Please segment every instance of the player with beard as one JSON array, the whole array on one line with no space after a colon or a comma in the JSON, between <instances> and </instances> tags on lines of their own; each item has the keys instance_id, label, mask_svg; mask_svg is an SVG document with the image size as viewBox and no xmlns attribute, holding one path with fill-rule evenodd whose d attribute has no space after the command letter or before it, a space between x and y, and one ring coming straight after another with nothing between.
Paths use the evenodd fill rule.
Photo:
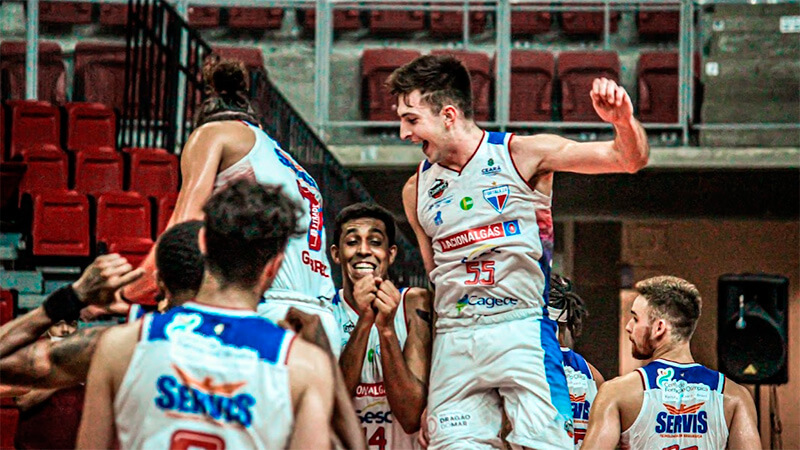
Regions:
<instances>
[{"instance_id":1,"label":"player with beard","mask_svg":"<svg viewBox=\"0 0 800 450\"><path fill-rule=\"evenodd\" d=\"M701 296L695 286L680 278L669 276L659 276L638 282L634 287L639 294L634 300L626 330L632 343L632 354L636 359L653 361L643 367L607 382L600 388L591 411L588 432L583 446L588 449L613 449L619 444L622 449L684 449L688 448L711 449L760 449L761 445L756 420L755 405L748 391L724 376L695 362L690 351L690 341L701 312Z\"/></svg>"},{"instance_id":2,"label":"player with beard","mask_svg":"<svg viewBox=\"0 0 800 450\"><path fill-rule=\"evenodd\" d=\"M411 449L417 446L415 434L420 428L420 416L427 400L427 383L430 359L432 300L429 291L419 288L398 288L388 279L389 269L397 254L395 242L395 222L390 212L375 204L358 203L345 208L336 216L334 234L335 244L330 247L333 261L341 266L343 287L333 299L334 313L341 327L343 348L340 363L346 385L351 394L363 427L368 447L374 449Z\"/></svg>"}]
</instances>

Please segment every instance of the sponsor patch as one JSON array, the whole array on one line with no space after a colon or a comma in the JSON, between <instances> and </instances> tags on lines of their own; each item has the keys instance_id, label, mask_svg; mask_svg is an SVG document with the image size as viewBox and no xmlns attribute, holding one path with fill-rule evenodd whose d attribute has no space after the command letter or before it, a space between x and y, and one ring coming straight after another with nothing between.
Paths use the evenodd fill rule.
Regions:
<instances>
[{"instance_id":1,"label":"sponsor patch","mask_svg":"<svg viewBox=\"0 0 800 450\"><path fill-rule=\"evenodd\" d=\"M369 397L382 397L386 396L386 393L384 383L380 382L378 383L361 383L357 385L356 390L356 398Z\"/></svg>"},{"instance_id":2,"label":"sponsor patch","mask_svg":"<svg viewBox=\"0 0 800 450\"><path fill-rule=\"evenodd\" d=\"M483 168L481 171L482 175L489 176L493 176L501 172L501 167L498 165L494 165L494 160L490 158L487 163L487 167Z\"/></svg>"},{"instance_id":3,"label":"sponsor patch","mask_svg":"<svg viewBox=\"0 0 800 450\"><path fill-rule=\"evenodd\" d=\"M509 197L510 193L510 189L508 185L503 185L483 190L483 197L498 213L502 213Z\"/></svg>"},{"instance_id":4,"label":"sponsor patch","mask_svg":"<svg viewBox=\"0 0 800 450\"><path fill-rule=\"evenodd\" d=\"M447 188L449 183L445 180L436 178L434 183L431 187L428 192L430 197L434 199L439 199Z\"/></svg>"},{"instance_id":5,"label":"sponsor patch","mask_svg":"<svg viewBox=\"0 0 800 450\"><path fill-rule=\"evenodd\" d=\"M480 242L520 234L520 228L517 220L510 220L512 221L501 222L465 230L455 234L436 240L443 252L446 252L458 249Z\"/></svg>"},{"instance_id":6,"label":"sponsor patch","mask_svg":"<svg viewBox=\"0 0 800 450\"><path fill-rule=\"evenodd\" d=\"M445 431L455 429L468 428L471 423L471 414L457 411L448 411L436 415L435 420L435 425L438 430Z\"/></svg>"},{"instance_id":7,"label":"sponsor patch","mask_svg":"<svg viewBox=\"0 0 800 450\"><path fill-rule=\"evenodd\" d=\"M473 199L470 197L465 197L463 198L462 198L459 204L461 209L466 211L471 209L473 206Z\"/></svg>"},{"instance_id":8,"label":"sponsor patch","mask_svg":"<svg viewBox=\"0 0 800 450\"><path fill-rule=\"evenodd\" d=\"M437 226L441 225L443 222L441 215L442 213L441 211L437 211L436 215L434 219L434 224Z\"/></svg>"},{"instance_id":9,"label":"sponsor patch","mask_svg":"<svg viewBox=\"0 0 800 450\"><path fill-rule=\"evenodd\" d=\"M453 194L450 194L439 199L427 207L427 211L430 211L434 209L438 209L446 205L451 203L453 200Z\"/></svg>"}]
</instances>

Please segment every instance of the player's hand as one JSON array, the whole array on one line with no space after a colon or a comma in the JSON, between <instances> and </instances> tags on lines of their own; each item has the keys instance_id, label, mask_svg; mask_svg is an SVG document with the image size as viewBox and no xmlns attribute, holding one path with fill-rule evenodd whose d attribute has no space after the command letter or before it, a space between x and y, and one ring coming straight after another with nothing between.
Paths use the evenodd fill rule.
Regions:
<instances>
[{"instance_id":1,"label":"player's hand","mask_svg":"<svg viewBox=\"0 0 800 450\"><path fill-rule=\"evenodd\" d=\"M378 291L378 287L382 281L379 277L369 274L357 280L353 288L353 296L360 314L359 321L365 321L365 323L374 323L376 311L373 304L377 296Z\"/></svg>"},{"instance_id":2,"label":"player's hand","mask_svg":"<svg viewBox=\"0 0 800 450\"><path fill-rule=\"evenodd\" d=\"M400 303L401 296L399 291L390 280L381 281L375 300L373 304L378 311L375 319L375 323L379 330L389 328L393 329L394 325L394 320L397 309Z\"/></svg>"},{"instance_id":3,"label":"player's hand","mask_svg":"<svg viewBox=\"0 0 800 450\"><path fill-rule=\"evenodd\" d=\"M427 449L429 444L430 438L427 426L427 406L423 411L420 420L420 424L421 424L419 432L417 435L417 442L422 448Z\"/></svg>"},{"instance_id":4,"label":"player's hand","mask_svg":"<svg viewBox=\"0 0 800 450\"><path fill-rule=\"evenodd\" d=\"M319 316L303 312L293 307L290 307L284 319L279 321L278 325L284 328L292 330L298 334L303 339L318 346L327 352L332 353L331 346L324 329Z\"/></svg>"},{"instance_id":5,"label":"player's hand","mask_svg":"<svg viewBox=\"0 0 800 450\"><path fill-rule=\"evenodd\" d=\"M114 300L109 305L97 305L91 304L82 309L80 313L80 319L85 322L91 321L105 315L117 315L126 316L130 311L131 305L123 299L120 294L120 290L117 290L114 295Z\"/></svg>"},{"instance_id":6,"label":"player's hand","mask_svg":"<svg viewBox=\"0 0 800 450\"><path fill-rule=\"evenodd\" d=\"M620 123L624 123L631 119L633 115L633 106L630 97L624 88L618 85L615 81L604 78L598 78L593 81L593 85L590 94L594 108L597 113L603 121L614 124Z\"/></svg>"},{"instance_id":7,"label":"player's hand","mask_svg":"<svg viewBox=\"0 0 800 450\"><path fill-rule=\"evenodd\" d=\"M110 305L114 300L116 291L122 287L140 278L144 273L144 269L134 269L126 259L118 254L100 255L89 265L78 280L72 284L74 292L82 302L95 305Z\"/></svg>"}]
</instances>

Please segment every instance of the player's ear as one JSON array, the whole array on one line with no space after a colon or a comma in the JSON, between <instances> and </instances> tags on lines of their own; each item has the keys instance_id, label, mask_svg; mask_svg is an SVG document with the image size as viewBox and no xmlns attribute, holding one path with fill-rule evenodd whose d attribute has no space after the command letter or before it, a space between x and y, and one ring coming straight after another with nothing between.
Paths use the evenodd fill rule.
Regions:
<instances>
[{"instance_id":1,"label":"player's ear","mask_svg":"<svg viewBox=\"0 0 800 450\"><path fill-rule=\"evenodd\" d=\"M204 226L199 230L198 237L198 247L201 253L205 256L207 253L206 239L205 226Z\"/></svg>"},{"instance_id":2,"label":"player's ear","mask_svg":"<svg viewBox=\"0 0 800 450\"><path fill-rule=\"evenodd\" d=\"M334 263L338 265L341 265L341 261L339 255L339 251L338 246L334 244L330 246L330 249L331 257Z\"/></svg>"},{"instance_id":3,"label":"player's ear","mask_svg":"<svg viewBox=\"0 0 800 450\"><path fill-rule=\"evenodd\" d=\"M271 285L277 275L285 256L285 252L279 252L276 256L269 260L263 269L260 282L260 286L264 289L262 292L267 290Z\"/></svg>"},{"instance_id":4,"label":"player's ear","mask_svg":"<svg viewBox=\"0 0 800 450\"><path fill-rule=\"evenodd\" d=\"M389 250L389 265L391 265L394 263L397 253L397 247L396 245L392 245L388 250Z\"/></svg>"},{"instance_id":5,"label":"player's ear","mask_svg":"<svg viewBox=\"0 0 800 450\"><path fill-rule=\"evenodd\" d=\"M445 125L448 127L453 126L458 115L458 111L456 107L452 105L448 104L443 107L441 113L444 119Z\"/></svg>"},{"instance_id":6,"label":"player's ear","mask_svg":"<svg viewBox=\"0 0 800 450\"><path fill-rule=\"evenodd\" d=\"M669 327L667 321L663 319L659 318L654 323L652 329L652 337L656 339L660 339L661 337L666 335L669 331Z\"/></svg>"}]
</instances>

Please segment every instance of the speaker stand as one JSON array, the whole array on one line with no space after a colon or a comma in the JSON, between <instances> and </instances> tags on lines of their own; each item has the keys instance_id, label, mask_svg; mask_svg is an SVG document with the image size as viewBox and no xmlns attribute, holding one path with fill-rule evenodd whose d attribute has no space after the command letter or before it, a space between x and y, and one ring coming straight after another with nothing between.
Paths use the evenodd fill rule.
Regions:
<instances>
[{"instance_id":1,"label":"speaker stand","mask_svg":"<svg viewBox=\"0 0 800 450\"><path fill-rule=\"evenodd\" d=\"M753 386L755 387L754 392L754 399L756 410L757 424L757 428L760 434L760 428L761 424L760 419L761 414L760 412L761 408L760 403L760 392L761 384L758 383Z\"/></svg>"}]
</instances>

